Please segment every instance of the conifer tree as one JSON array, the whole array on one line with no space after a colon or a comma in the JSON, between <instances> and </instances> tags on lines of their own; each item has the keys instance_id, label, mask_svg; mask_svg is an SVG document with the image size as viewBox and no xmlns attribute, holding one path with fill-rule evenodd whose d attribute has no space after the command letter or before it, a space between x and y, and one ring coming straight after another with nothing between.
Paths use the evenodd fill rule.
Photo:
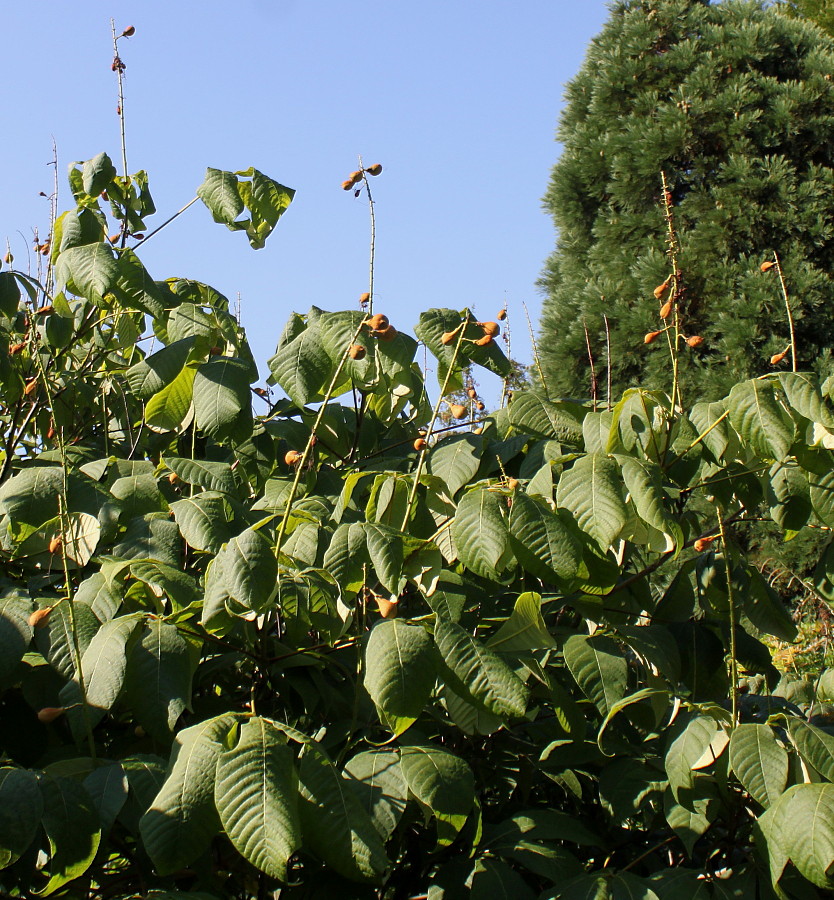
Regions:
<instances>
[{"instance_id":1,"label":"conifer tree","mask_svg":"<svg viewBox=\"0 0 834 900\"><path fill-rule=\"evenodd\" d=\"M770 371L770 359L789 345L788 319L777 271L760 272L760 263L779 254L795 320L798 368L831 372L834 318L834 41L812 23L785 15L762 0L623 0L612 5L610 20L590 46L583 68L569 85L558 133L563 149L544 201L558 228L558 242L540 281L545 294L539 346L550 395L589 396L591 376L585 330L587 326L598 381L604 384L606 316L609 324L614 394L635 383L669 390L671 368L664 334L647 346L643 336L664 326L653 291L671 272L661 193L661 171L668 181L684 291L679 296L682 333L704 338L699 347L681 346L681 378L684 400L721 397L737 380ZM790 353L777 366L790 367Z\"/></svg>"},{"instance_id":2,"label":"conifer tree","mask_svg":"<svg viewBox=\"0 0 834 900\"><path fill-rule=\"evenodd\" d=\"M834 0L782 0L782 5L788 14L803 17L814 22L830 34L834 35Z\"/></svg>"}]
</instances>

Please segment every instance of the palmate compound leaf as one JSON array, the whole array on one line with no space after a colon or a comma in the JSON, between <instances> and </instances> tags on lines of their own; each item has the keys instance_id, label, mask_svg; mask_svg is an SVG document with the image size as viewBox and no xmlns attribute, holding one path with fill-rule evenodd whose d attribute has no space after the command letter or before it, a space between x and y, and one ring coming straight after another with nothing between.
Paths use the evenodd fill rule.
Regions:
<instances>
[{"instance_id":1,"label":"palmate compound leaf","mask_svg":"<svg viewBox=\"0 0 834 900\"><path fill-rule=\"evenodd\" d=\"M589 454L577 460L561 477L557 489L557 505L571 513L575 518L580 528L594 539L602 550L606 551L627 524L628 515L623 493L621 470L615 461L602 454Z\"/></svg>"},{"instance_id":2,"label":"palmate compound leaf","mask_svg":"<svg viewBox=\"0 0 834 900\"><path fill-rule=\"evenodd\" d=\"M834 792L834 785L829 783L798 784L789 788L759 821L760 833L767 843L766 851L771 863L771 873L774 883L778 882L788 858L802 875L818 887L829 890L834 888Z\"/></svg>"},{"instance_id":3,"label":"palmate compound leaf","mask_svg":"<svg viewBox=\"0 0 834 900\"><path fill-rule=\"evenodd\" d=\"M483 486L479 486L465 494L460 501L452 527L452 535L461 562L475 574L488 578L494 578L507 568L512 559L509 535L501 510L501 497Z\"/></svg>"},{"instance_id":4,"label":"palmate compound leaf","mask_svg":"<svg viewBox=\"0 0 834 900\"><path fill-rule=\"evenodd\" d=\"M772 805L784 791L787 783L789 767L789 758L787 752L778 742L770 725L746 723L738 725L731 735L729 747L729 760L731 768L745 788L757 802L766 808Z\"/></svg>"},{"instance_id":5,"label":"palmate compound leaf","mask_svg":"<svg viewBox=\"0 0 834 900\"><path fill-rule=\"evenodd\" d=\"M36 836L43 811L43 803L36 774L24 769L4 767L0 769L0 870L14 863L24 853Z\"/></svg>"},{"instance_id":6,"label":"palmate compound leaf","mask_svg":"<svg viewBox=\"0 0 834 900\"><path fill-rule=\"evenodd\" d=\"M453 622L438 619L435 626L435 641L437 649L445 664L440 674L453 690L500 718L517 717L523 716L527 708L528 689L511 668L495 653L461 627Z\"/></svg>"},{"instance_id":7,"label":"palmate compound leaf","mask_svg":"<svg viewBox=\"0 0 834 900\"><path fill-rule=\"evenodd\" d=\"M287 860L301 845L301 828L298 807L298 778L294 764L294 756L285 736L267 719L254 717L241 725L239 741L234 748L221 754L218 760L215 788L215 803L223 827L236 849L257 868L280 881L286 881Z\"/></svg>"},{"instance_id":8,"label":"palmate compound leaf","mask_svg":"<svg viewBox=\"0 0 834 900\"><path fill-rule=\"evenodd\" d=\"M299 770L300 812L304 845L327 865L346 878L356 881L379 881L390 865L383 842L368 812L356 795L348 782L336 769L323 750L315 743L306 743L300 759Z\"/></svg>"},{"instance_id":9,"label":"palmate compound leaf","mask_svg":"<svg viewBox=\"0 0 834 900\"><path fill-rule=\"evenodd\" d=\"M473 808L475 800L473 772L463 759L433 745L421 744L401 747L401 768L409 789L414 796L437 819L438 833L438 842L442 847L451 844L465 823Z\"/></svg>"},{"instance_id":10,"label":"palmate compound leaf","mask_svg":"<svg viewBox=\"0 0 834 900\"><path fill-rule=\"evenodd\" d=\"M409 624L397 618L379 621L369 635L365 656L364 684L376 706L381 718L395 735L401 734L418 718L434 688L437 674L436 653L431 637L423 626Z\"/></svg>"},{"instance_id":11,"label":"palmate compound leaf","mask_svg":"<svg viewBox=\"0 0 834 900\"><path fill-rule=\"evenodd\" d=\"M204 851L219 828L219 818L214 804L215 774L219 757L225 750L223 740L235 722L234 715L224 714L180 731L175 738L165 782L140 822L140 832L145 849L159 874L169 874L189 864Z\"/></svg>"}]
</instances>

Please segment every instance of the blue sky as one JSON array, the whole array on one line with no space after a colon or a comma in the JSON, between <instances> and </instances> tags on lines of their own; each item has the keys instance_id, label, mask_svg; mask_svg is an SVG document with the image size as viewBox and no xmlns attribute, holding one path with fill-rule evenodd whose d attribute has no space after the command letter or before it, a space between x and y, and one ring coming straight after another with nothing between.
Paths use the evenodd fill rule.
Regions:
<instances>
[{"instance_id":1,"label":"blue sky","mask_svg":"<svg viewBox=\"0 0 834 900\"><path fill-rule=\"evenodd\" d=\"M142 247L140 255L154 277L186 276L210 283L232 299L240 292L243 321L262 371L288 314L315 304L326 309L352 308L368 281L368 217L366 204L339 189L361 153L366 164L382 162L385 172L373 182L377 216L376 305L398 326L410 332L421 308L473 306L482 319L492 318L505 301L509 304L514 356L529 362L530 348L521 303L526 302L536 323L542 301L534 284L555 239L552 222L540 205L558 149L553 138L565 84L580 67L586 46L608 16L604 0L552 0L449 2L351 4L325 0L202 2L44 0L4 6L4 50L0 64L5 132L0 151L0 238L9 238L17 263L23 264L33 228L48 229L48 204L38 193L52 190L52 138L57 141L62 209L69 205L65 165L106 150L116 162L120 156L109 18L114 15L118 30L134 24L137 34L119 45L125 69L128 164L148 170L158 210L157 224L191 198L207 166L238 170L252 165L297 191L296 199L263 250L251 251L244 236L215 224L200 203ZM482 383L487 396L496 390L485 373Z\"/></svg>"}]
</instances>

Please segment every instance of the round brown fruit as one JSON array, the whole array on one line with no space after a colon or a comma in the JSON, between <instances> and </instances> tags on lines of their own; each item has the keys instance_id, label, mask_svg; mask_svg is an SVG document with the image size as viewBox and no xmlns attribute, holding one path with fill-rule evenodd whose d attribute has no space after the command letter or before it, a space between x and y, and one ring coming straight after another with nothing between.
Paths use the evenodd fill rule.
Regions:
<instances>
[{"instance_id":1,"label":"round brown fruit","mask_svg":"<svg viewBox=\"0 0 834 900\"><path fill-rule=\"evenodd\" d=\"M60 536L54 536L50 541L48 547L49 552L53 555L59 553L62 547L62 540Z\"/></svg>"},{"instance_id":2,"label":"round brown fruit","mask_svg":"<svg viewBox=\"0 0 834 900\"><path fill-rule=\"evenodd\" d=\"M179 482L180 480L179 476L175 472L171 472L167 475L167 479L170 484L173 485Z\"/></svg>"},{"instance_id":3,"label":"round brown fruit","mask_svg":"<svg viewBox=\"0 0 834 900\"><path fill-rule=\"evenodd\" d=\"M507 308L503 308L497 313L496 317L498 321L504 321L507 316Z\"/></svg>"},{"instance_id":4,"label":"round brown fruit","mask_svg":"<svg viewBox=\"0 0 834 900\"><path fill-rule=\"evenodd\" d=\"M365 292L360 295L359 300L359 305L363 306L367 305L370 300L370 292Z\"/></svg>"},{"instance_id":5,"label":"round brown fruit","mask_svg":"<svg viewBox=\"0 0 834 900\"><path fill-rule=\"evenodd\" d=\"M479 324L483 330L485 335L489 335L494 337L500 334L500 327L497 322L484 322Z\"/></svg>"},{"instance_id":6,"label":"round brown fruit","mask_svg":"<svg viewBox=\"0 0 834 900\"><path fill-rule=\"evenodd\" d=\"M37 717L40 722L47 724L52 722L63 714L65 710L64 707L45 707L38 711Z\"/></svg>"},{"instance_id":7,"label":"round brown fruit","mask_svg":"<svg viewBox=\"0 0 834 900\"><path fill-rule=\"evenodd\" d=\"M461 419L465 417L467 413L467 410L465 406L460 404L454 404L450 406L450 411L453 417L457 419Z\"/></svg>"},{"instance_id":8,"label":"round brown fruit","mask_svg":"<svg viewBox=\"0 0 834 900\"><path fill-rule=\"evenodd\" d=\"M348 179L348 180L343 181L341 185L342 189L346 191L350 190L353 186L353 184L352 180Z\"/></svg>"},{"instance_id":9,"label":"round brown fruit","mask_svg":"<svg viewBox=\"0 0 834 900\"><path fill-rule=\"evenodd\" d=\"M367 167L366 170L370 175L374 176L378 176L382 171L382 165L377 163Z\"/></svg>"},{"instance_id":10,"label":"round brown fruit","mask_svg":"<svg viewBox=\"0 0 834 900\"><path fill-rule=\"evenodd\" d=\"M28 623L31 628L42 628L46 626L53 608L52 606L40 608L32 612L28 619Z\"/></svg>"},{"instance_id":11,"label":"round brown fruit","mask_svg":"<svg viewBox=\"0 0 834 900\"><path fill-rule=\"evenodd\" d=\"M428 445L424 438L421 437L416 439L413 443L413 447L416 451L420 452L424 450Z\"/></svg>"},{"instance_id":12,"label":"round brown fruit","mask_svg":"<svg viewBox=\"0 0 834 900\"><path fill-rule=\"evenodd\" d=\"M289 450L285 455L284 459L286 464L290 466L295 465L299 463L303 456L301 452L297 450Z\"/></svg>"},{"instance_id":13,"label":"round brown fruit","mask_svg":"<svg viewBox=\"0 0 834 900\"><path fill-rule=\"evenodd\" d=\"M485 404L481 401L476 402L476 407L478 411L483 411L485 408Z\"/></svg>"},{"instance_id":14,"label":"round brown fruit","mask_svg":"<svg viewBox=\"0 0 834 900\"><path fill-rule=\"evenodd\" d=\"M390 323L388 317L382 313L377 313L369 318L368 323L371 329L375 331L383 330L388 328Z\"/></svg>"},{"instance_id":15,"label":"round brown fruit","mask_svg":"<svg viewBox=\"0 0 834 900\"><path fill-rule=\"evenodd\" d=\"M773 261L764 261L760 266L760 271L764 273L768 272L770 270L776 266L776 263Z\"/></svg>"},{"instance_id":16,"label":"round brown fruit","mask_svg":"<svg viewBox=\"0 0 834 900\"><path fill-rule=\"evenodd\" d=\"M362 360L366 355L366 348L359 344L354 344L349 347L348 354L351 359L356 360Z\"/></svg>"},{"instance_id":17,"label":"round brown fruit","mask_svg":"<svg viewBox=\"0 0 834 900\"><path fill-rule=\"evenodd\" d=\"M382 341L389 342L394 340L398 333L396 327L389 325L387 328L378 330L375 335Z\"/></svg>"},{"instance_id":18,"label":"round brown fruit","mask_svg":"<svg viewBox=\"0 0 834 900\"><path fill-rule=\"evenodd\" d=\"M507 481L507 487L511 490L515 490L519 485L518 479L510 477Z\"/></svg>"},{"instance_id":19,"label":"round brown fruit","mask_svg":"<svg viewBox=\"0 0 834 900\"><path fill-rule=\"evenodd\" d=\"M467 396L471 399L476 399L477 397L477 391L473 388L469 388L467 391Z\"/></svg>"},{"instance_id":20,"label":"round brown fruit","mask_svg":"<svg viewBox=\"0 0 834 900\"><path fill-rule=\"evenodd\" d=\"M478 346L486 346L492 343L494 339L492 335L488 334L484 334L481 338L475 340L474 343Z\"/></svg>"},{"instance_id":21,"label":"round brown fruit","mask_svg":"<svg viewBox=\"0 0 834 900\"><path fill-rule=\"evenodd\" d=\"M129 37L135 35L135 26L129 26L123 31L122 36L126 36Z\"/></svg>"},{"instance_id":22,"label":"round brown fruit","mask_svg":"<svg viewBox=\"0 0 834 900\"><path fill-rule=\"evenodd\" d=\"M694 348L700 347L704 342L704 338L699 335L694 335L686 338L686 343L689 347Z\"/></svg>"}]
</instances>

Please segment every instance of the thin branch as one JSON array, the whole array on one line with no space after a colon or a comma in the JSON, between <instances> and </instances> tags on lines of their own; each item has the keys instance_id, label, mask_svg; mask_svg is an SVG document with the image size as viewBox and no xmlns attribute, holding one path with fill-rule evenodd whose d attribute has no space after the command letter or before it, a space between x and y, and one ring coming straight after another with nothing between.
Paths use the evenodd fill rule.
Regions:
<instances>
[{"instance_id":1,"label":"thin branch","mask_svg":"<svg viewBox=\"0 0 834 900\"><path fill-rule=\"evenodd\" d=\"M156 228L150 232L133 246L134 250L144 243L172 222L182 214L195 203L200 199L197 195L185 205Z\"/></svg>"}]
</instances>

